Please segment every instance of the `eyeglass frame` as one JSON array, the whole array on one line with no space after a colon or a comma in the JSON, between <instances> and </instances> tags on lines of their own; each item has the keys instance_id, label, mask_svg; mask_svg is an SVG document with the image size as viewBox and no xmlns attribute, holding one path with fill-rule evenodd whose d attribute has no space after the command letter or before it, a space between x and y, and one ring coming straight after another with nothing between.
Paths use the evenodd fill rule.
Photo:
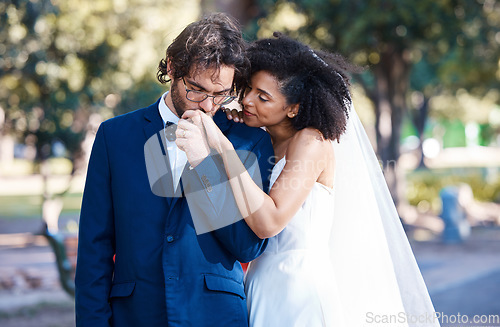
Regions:
<instances>
[{"instance_id":1,"label":"eyeglass frame","mask_svg":"<svg viewBox=\"0 0 500 327\"><path fill-rule=\"evenodd\" d=\"M204 101L209 97L212 98L212 103L217 106L221 106L229 104L237 98L237 96L227 95L210 95L204 92L190 89L187 88L184 77L180 78L182 79L186 93L185 98L191 102L200 103ZM189 99L188 96L189 92L193 92L196 94L200 94L204 96L204 98L203 99L198 101L196 100ZM226 101L222 103L215 103L215 98L221 96L228 97L231 99L228 101Z\"/></svg>"}]
</instances>

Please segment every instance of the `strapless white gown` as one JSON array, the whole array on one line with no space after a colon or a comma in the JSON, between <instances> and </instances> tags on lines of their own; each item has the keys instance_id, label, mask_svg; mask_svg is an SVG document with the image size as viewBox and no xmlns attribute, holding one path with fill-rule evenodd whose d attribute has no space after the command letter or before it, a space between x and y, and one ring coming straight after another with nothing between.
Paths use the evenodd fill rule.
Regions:
<instances>
[{"instance_id":1,"label":"strapless white gown","mask_svg":"<svg viewBox=\"0 0 500 327\"><path fill-rule=\"evenodd\" d=\"M245 280L245 290L247 297L250 327L259 327L342 326L341 315L336 315L331 308L339 307L336 303L339 299L332 277L333 272L329 255L329 249L328 242L332 225L333 200L334 196L333 190L319 183L315 183L312 190L299 210L282 232L269 240L268 246L263 254L249 264ZM284 157L274 166L271 177L271 186L273 185L285 165Z\"/></svg>"}]
</instances>

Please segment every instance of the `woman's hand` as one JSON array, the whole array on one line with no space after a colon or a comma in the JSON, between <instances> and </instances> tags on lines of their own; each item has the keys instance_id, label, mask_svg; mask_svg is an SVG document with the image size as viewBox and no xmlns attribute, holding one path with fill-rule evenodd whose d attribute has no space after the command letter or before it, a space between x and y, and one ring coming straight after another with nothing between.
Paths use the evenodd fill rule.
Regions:
<instances>
[{"instance_id":1,"label":"woman's hand","mask_svg":"<svg viewBox=\"0 0 500 327\"><path fill-rule=\"evenodd\" d=\"M243 111L239 111L235 109L231 109L223 107L224 108L221 108L226 114L228 120L233 120L234 122L238 122L243 123Z\"/></svg>"},{"instance_id":2,"label":"woman's hand","mask_svg":"<svg viewBox=\"0 0 500 327\"><path fill-rule=\"evenodd\" d=\"M184 119L191 119L201 129L205 131L206 139L210 147L214 149L220 154L225 150L232 148L232 144L221 131L215 123L212 118L200 111L196 110L187 110L182 117Z\"/></svg>"}]
</instances>

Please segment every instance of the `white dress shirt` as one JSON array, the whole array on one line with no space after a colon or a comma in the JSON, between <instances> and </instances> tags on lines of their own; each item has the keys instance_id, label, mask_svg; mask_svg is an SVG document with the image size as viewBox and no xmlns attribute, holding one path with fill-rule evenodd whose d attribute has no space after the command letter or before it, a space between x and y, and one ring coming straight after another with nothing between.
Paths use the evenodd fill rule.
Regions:
<instances>
[{"instance_id":1,"label":"white dress shirt","mask_svg":"<svg viewBox=\"0 0 500 327\"><path fill-rule=\"evenodd\" d=\"M173 183L174 191L177 189L180 179L183 170L187 162L187 160L185 152L179 149L174 141L170 141L165 138L165 140L167 147L166 151L169 157L170 164L173 174ZM159 103L159 112L162 118L164 126L168 120L169 121L175 124L178 124L179 119L165 103L165 98L168 92L163 94Z\"/></svg>"}]
</instances>

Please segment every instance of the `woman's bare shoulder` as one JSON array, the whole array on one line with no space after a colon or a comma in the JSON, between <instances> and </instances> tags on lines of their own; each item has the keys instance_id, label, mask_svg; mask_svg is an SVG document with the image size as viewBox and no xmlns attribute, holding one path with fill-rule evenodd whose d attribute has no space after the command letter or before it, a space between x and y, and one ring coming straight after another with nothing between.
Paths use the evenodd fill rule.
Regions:
<instances>
[{"instance_id":1,"label":"woman's bare shoulder","mask_svg":"<svg viewBox=\"0 0 500 327\"><path fill-rule=\"evenodd\" d=\"M330 151L331 146L330 141L325 139L319 131L319 130L312 128L304 128L296 133L291 140L287 150L287 159L291 156L296 156L305 157L310 159L323 157L327 153Z\"/></svg>"}]
</instances>

